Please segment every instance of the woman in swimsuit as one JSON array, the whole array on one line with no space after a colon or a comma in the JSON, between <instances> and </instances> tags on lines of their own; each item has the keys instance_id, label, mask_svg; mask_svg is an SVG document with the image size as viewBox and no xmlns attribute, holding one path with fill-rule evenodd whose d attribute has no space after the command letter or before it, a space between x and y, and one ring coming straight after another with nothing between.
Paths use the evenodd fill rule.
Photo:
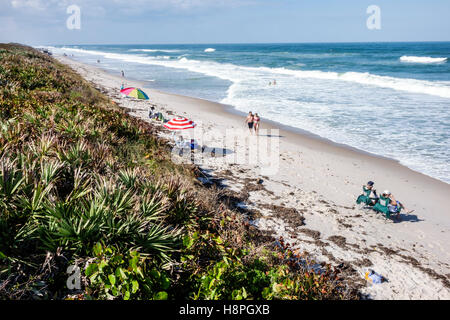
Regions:
<instances>
[{"instance_id":1,"label":"woman in swimsuit","mask_svg":"<svg viewBox=\"0 0 450 320\"><path fill-rule=\"evenodd\" d=\"M259 113L255 113L254 118L253 116L254 126L254 130L256 134L257 136L259 132L260 121L260 118L258 114Z\"/></svg>"},{"instance_id":2,"label":"woman in swimsuit","mask_svg":"<svg viewBox=\"0 0 450 320\"><path fill-rule=\"evenodd\" d=\"M245 121L248 125L249 130L252 135L252 131L254 122L254 118L252 112L250 111Z\"/></svg>"}]
</instances>

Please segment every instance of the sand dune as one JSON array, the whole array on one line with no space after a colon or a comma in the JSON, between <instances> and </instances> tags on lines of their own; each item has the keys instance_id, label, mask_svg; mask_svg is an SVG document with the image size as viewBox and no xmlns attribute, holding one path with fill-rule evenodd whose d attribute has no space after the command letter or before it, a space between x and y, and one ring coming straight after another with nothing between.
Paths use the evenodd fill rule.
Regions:
<instances>
[{"instance_id":1,"label":"sand dune","mask_svg":"<svg viewBox=\"0 0 450 320\"><path fill-rule=\"evenodd\" d=\"M217 103L146 89L152 101L165 116L180 115L193 119L198 123L198 129L208 133L200 142L210 146L228 148L231 152L223 157L206 157L200 167L212 177L221 178L224 185L244 195L243 208L254 213L252 223L283 238L299 250L311 253L320 261L346 265L354 269L360 283L365 283L364 274L368 269L372 269L386 277L390 281L380 284L366 286L362 292L372 299L450 299L450 212L447 201L450 190L450 185L411 170L390 159L382 158L340 145L266 121L262 115L262 128L269 130L267 135L251 138L246 131L243 115ZM363 184L369 180L375 181L377 190L390 189L408 208L416 210L412 215L403 215L401 222L395 223L369 210L359 208L354 202ZM133 115L149 121L147 117L149 102L121 98L117 91L124 79L101 70L63 57L57 57L61 61L69 65L123 106L130 108ZM279 171L274 175L261 174L261 164L235 164L225 161L237 153L248 155L249 142L280 143ZM236 145L230 146L222 139L227 129L243 131ZM136 81L126 80L127 85L144 85ZM275 130L279 130L277 134L271 135Z\"/></svg>"}]
</instances>

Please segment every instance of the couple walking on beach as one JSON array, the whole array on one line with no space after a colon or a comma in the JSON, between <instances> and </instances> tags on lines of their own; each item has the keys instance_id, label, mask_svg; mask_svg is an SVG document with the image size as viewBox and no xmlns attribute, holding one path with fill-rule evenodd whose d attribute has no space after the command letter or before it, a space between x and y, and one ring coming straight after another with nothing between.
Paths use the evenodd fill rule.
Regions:
<instances>
[{"instance_id":1,"label":"couple walking on beach","mask_svg":"<svg viewBox=\"0 0 450 320\"><path fill-rule=\"evenodd\" d=\"M260 123L260 118L257 112L253 116L253 113L250 111L245 121L247 124L251 135L252 134L254 129L255 134L258 135Z\"/></svg>"}]
</instances>

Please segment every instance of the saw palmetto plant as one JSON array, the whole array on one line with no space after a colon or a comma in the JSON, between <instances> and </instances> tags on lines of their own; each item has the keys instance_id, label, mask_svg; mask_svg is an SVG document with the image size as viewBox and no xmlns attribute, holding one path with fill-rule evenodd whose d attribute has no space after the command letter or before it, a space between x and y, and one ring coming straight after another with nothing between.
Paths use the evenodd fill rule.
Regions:
<instances>
[{"instance_id":1,"label":"saw palmetto plant","mask_svg":"<svg viewBox=\"0 0 450 320\"><path fill-rule=\"evenodd\" d=\"M245 228L245 216L237 214L217 190L201 187L195 177L195 167L172 164L169 145L157 136L158 130L146 123L130 116L70 69L28 47L0 44L0 299L56 299L76 297L83 299L106 299L227 298L339 298L349 296L341 287L328 280L314 278L317 284L300 287L291 279L306 279L303 273L293 267L287 272L281 266L292 260L292 256L278 250L276 254L268 250L270 258L260 254L260 246L270 246L266 242L256 241L258 230ZM83 288L73 296L66 284L67 268L75 265L82 268Z\"/></svg>"}]
</instances>

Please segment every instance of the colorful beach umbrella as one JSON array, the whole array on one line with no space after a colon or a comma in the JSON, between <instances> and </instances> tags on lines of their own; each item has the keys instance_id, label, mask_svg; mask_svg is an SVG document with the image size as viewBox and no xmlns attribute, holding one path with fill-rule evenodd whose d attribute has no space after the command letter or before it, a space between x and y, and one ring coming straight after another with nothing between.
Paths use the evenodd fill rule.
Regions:
<instances>
[{"instance_id":1,"label":"colorful beach umbrella","mask_svg":"<svg viewBox=\"0 0 450 320\"><path fill-rule=\"evenodd\" d=\"M120 91L123 94L127 96L132 97L139 99L143 99L148 100L149 98L145 92L138 88L132 87L128 87L130 88L125 88Z\"/></svg>"},{"instance_id":2,"label":"colorful beach umbrella","mask_svg":"<svg viewBox=\"0 0 450 320\"><path fill-rule=\"evenodd\" d=\"M171 130L182 130L194 128L196 125L193 121L183 117L178 117L171 119L171 120L164 124L164 127Z\"/></svg>"}]
</instances>

